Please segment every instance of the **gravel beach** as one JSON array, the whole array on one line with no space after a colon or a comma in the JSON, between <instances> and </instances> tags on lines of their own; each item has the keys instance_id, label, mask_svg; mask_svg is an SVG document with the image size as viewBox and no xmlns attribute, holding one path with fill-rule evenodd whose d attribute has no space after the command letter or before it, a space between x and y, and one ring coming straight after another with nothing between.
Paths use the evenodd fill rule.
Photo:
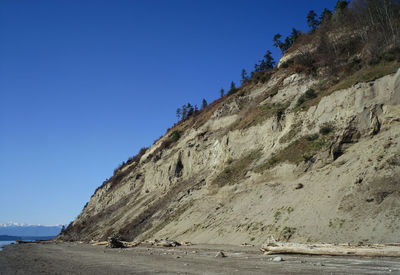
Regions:
<instances>
[{"instance_id":1,"label":"gravel beach","mask_svg":"<svg viewBox=\"0 0 400 275\"><path fill-rule=\"evenodd\" d=\"M198 245L170 248L147 246L119 249L111 249L104 246L96 246L80 243L65 243L42 242L38 243L18 244L6 246L0 253L0 274L267 274L322 274L400 274L400 258L367 258L345 257L329 257L294 255L264 255L255 247L244 247L209 245Z\"/></svg>"}]
</instances>

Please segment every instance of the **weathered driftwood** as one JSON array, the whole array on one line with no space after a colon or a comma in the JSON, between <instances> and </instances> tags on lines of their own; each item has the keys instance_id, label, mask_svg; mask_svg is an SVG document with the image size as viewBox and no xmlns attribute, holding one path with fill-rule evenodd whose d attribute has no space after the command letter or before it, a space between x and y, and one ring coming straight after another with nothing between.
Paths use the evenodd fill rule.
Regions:
<instances>
[{"instance_id":1,"label":"weathered driftwood","mask_svg":"<svg viewBox=\"0 0 400 275\"><path fill-rule=\"evenodd\" d=\"M297 254L320 255L343 256L364 256L375 257L379 256L386 257L400 257L400 246L398 243L390 244L381 244L361 245L339 244L312 244L290 243L285 243L273 241L270 241L260 247L264 254Z\"/></svg>"},{"instance_id":2,"label":"weathered driftwood","mask_svg":"<svg viewBox=\"0 0 400 275\"><path fill-rule=\"evenodd\" d=\"M114 247L116 243L118 247L121 247L121 243L125 248L135 247L140 245L149 246L154 246L173 247L182 245L185 246L189 246L194 245L190 242L184 242L180 243L176 241L172 240L156 240L152 241L134 242L119 241L119 239L115 238L109 238L109 240L107 241L95 241L90 243L94 246L103 245L107 245L110 247ZM112 243L111 245L109 244Z\"/></svg>"},{"instance_id":3,"label":"weathered driftwood","mask_svg":"<svg viewBox=\"0 0 400 275\"><path fill-rule=\"evenodd\" d=\"M90 243L94 246L101 245L106 245L109 243L106 241L99 241L97 242Z\"/></svg>"},{"instance_id":4,"label":"weathered driftwood","mask_svg":"<svg viewBox=\"0 0 400 275\"><path fill-rule=\"evenodd\" d=\"M123 243L125 247L129 248L131 247L135 247L141 244L139 243L141 242L128 242L122 241L122 243Z\"/></svg>"}]
</instances>

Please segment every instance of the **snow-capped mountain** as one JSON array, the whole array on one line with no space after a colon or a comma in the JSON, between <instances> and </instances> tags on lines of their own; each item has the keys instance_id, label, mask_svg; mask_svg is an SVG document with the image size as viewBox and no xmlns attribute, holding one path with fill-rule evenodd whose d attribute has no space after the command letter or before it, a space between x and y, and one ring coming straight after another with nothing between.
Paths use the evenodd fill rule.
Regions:
<instances>
[{"instance_id":1,"label":"snow-capped mountain","mask_svg":"<svg viewBox=\"0 0 400 275\"><path fill-rule=\"evenodd\" d=\"M55 236L59 234L62 228L62 225L35 225L22 223L12 222L8 222L10 223L0 224L0 235L24 236Z\"/></svg>"}]
</instances>

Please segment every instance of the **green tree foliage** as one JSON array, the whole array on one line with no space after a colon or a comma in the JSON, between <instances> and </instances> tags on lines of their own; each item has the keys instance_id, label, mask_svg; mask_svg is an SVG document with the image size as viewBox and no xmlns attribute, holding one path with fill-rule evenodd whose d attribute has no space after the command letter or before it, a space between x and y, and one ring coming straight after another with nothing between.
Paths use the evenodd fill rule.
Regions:
<instances>
[{"instance_id":1,"label":"green tree foliage","mask_svg":"<svg viewBox=\"0 0 400 275\"><path fill-rule=\"evenodd\" d=\"M307 23L311 30L313 31L317 28L320 23L317 18L317 14L312 10L310 10L307 16Z\"/></svg>"},{"instance_id":2,"label":"green tree foliage","mask_svg":"<svg viewBox=\"0 0 400 275\"><path fill-rule=\"evenodd\" d=\"M336 5L335 8L335 12L342 12L347 8L348 4L348 2L344 0L338 0Z\"/></svg>"},{"instance_id":3,"label":"green tree foliage","mask_svg":"<svg viewBox=\"0 0 400 275\"><path fill-rule=\"evenodd\" d=\"M293 43L293 41L291 37L292 36L289 36L285 38L284 45L285 52L290 48Z\"/></svg>"},{"instance_id":4,"label":"green tree foliage","mask_svg":"<svg viewBox=\"0 0 400 275\"><path fill-rule=\"evenodd\" d=\"M244 69L242 69L241 76L242 79L241 80L242 84L246 82L248 80L248 76L246 70Z\"/></svg>"},{"instance_id":5,"label":"green tree foliage","mask_svg":"<svg viewBox=\"0 0 400 275\"><path fill-rule=\"evenodd\" d=\"M181 119L183 120L187 118L187 112L188 114L186 105L183 105L182 108L182 112Z\"/></svg>"},{"instance_id":6,"label":"green tree foliage","mask_svg":"<svg viewBox=\"0 0 400 275\"><path fill-rule=\"evenodd\" d=\"M346 19L346 13L348 6L348 2L343 0L338 0L335 7L333 16L332 16L337 25L345 25L346 23L350 23L348 19L347 17ZM383 0L384 1L386 0Z\"/></svg>"},{"instance_id":7,"label":"green tree foliage","mask_svg":"<svg viewBox=\"0 0 400 275\"><path fill-rule=\"evenodd\" d=\"M180 132L176 130L174 131L170 134L170 136L172 141L174 142L178 141L181 136Z\"/></svg>"},{"instance_id":8,"label":"green tree foliage","mask_svg":"<svg viewBox=\"0 0 400 275\"><path fill-rule=\"evenodd\" d=\"M291 34L287 37L285 39L283 43L280 39L282 37L279 33L274 35L273 40L273 45L278 48L279 48L282 54L284 54L292 45L298 38L301 34L302 33L298 30L294 28L292 28L292 30Z\"/></svg>"},{"instance_id":9,"label":"green tree foliage","mask_svg":"<svg viewBox=\"0 0 400 275\"><path fill-rule=\"evenodd\" d=\"M329 9L325 8L322 13L320 17L319 18L320 23L321 25L326 24L329 22L332 16L332 12Z\"/></svg>"},{"instance_id":10,"label":"green tree foliage","mask_svg":"<svg viewBox=\"0 0 400 275\"><path fill-rule=\"evenodd\" d=\"M274 65L275 67L275 62L272 56L272 55L271 51L267 50L264 56L264 60L265 62L264 67L265 65L264 70L273 69Z\"/></svg>"},{"instance_id":11,"label":"green tree foliage","mask_svg":"<svg viewBox=\"0 0 400 275\"><path fill-rule=\"evenodd\" d=\"M193 115L194 113L194 107L189 103L188 102L186 106L187 112L187 117L189 117Z\"/></svg>"},{"instance_id":12,"label":"green tree foliage","mask_svg":"<svg viewBox=\"0 0 400 275\"><path fill-rule=\"evenodd\" d=\"M282 36L282 35L278 33L274 35L273 40L273 46L281 50L281 51L283 55L285 51L284 48L283 42L280 41L280 39Z\"/></svg>"},{"instance_id":13,"label":"green tree foliage","mask_svg":"<svg viewBox=\"0 0 400 275\"><path fill-rule=\"evenodd\" d=\"M235 93L239 90L236 88L235 82L234 84L234 81L232 81L230 86L230 90L228 91L228 95L230 95Z\"/></svg>"},{"instance_id":14,"label":"green tree foliage","mask_svg":"<svg viewBox=\"0 0 400 275\"><path fill-rule=\"evenodd\" d=\"M292 28L292 31L290 36L292 44L293 43L298 39L299 36L300 38L301 33L300 31L294 28ZM288 49L290 47L289 45Z\"/></svg>"},{"instance_id":15,"label":"green tree foliage","mask_svg":"<svg viewBox=\"0 0 400 275\"><path fill-rule=\"evenodd\" d=\"M220 97L222 98L223 97L225 92L223 88L221 88L220 93Z\"/></svg>"},{"instance_id":16,"label":"green tree foliage","mask_svg":"<svg viewBox=\"0 0 400 275\"><path fill-rule=\"evenodd\" d=\"M312 99L317 97L317 95L315 91L316 90L310 89L308 89L303 95L302 94L298 100L297 105L298 106L299 106L305 102Z\"/></svg>"},{"instance_id":17,"label":"green tree foliage","mask_svg":"<svg viewBox=\"0 0 400 275\"><path fill-rule=\"evenodd\" d=\"M314 69L318 66L328 67L334 72L336 66L343 65L353 55L361 52L362 48L368 46L368 50L364 51L369 56L363 57L368 63L377 60L400 60L396 53L400 47L400 0L354 0L350 2L343 0L338 0L332 12L326 7L319 17L312 9L307 15L307 23L310 28L311 37L313 41L319 41L316 51L312 55L308 52L301 53L295 60L291 60L291 64L298 64L304 67ZM275 62L269 49L259 63L254 65L254 70L251 74L251 80L257 82L267 81L269 75L261 72L270 70L274 68ZM283 55L302 34L299 30L292 28L291 34L282 41L282 35L278 33L273 36L273 46L279 48ZM183 120L197 113L198 111L197 105L193 106L188 102L176 111L177 118ZM352 31L351 41L335 37L332 32L340 28L344 33L347 29ZM314 90L309 90L299 98L298 105L315 98L316 94ZM245 83L250 78L244 68L241 73L241 82ZM228 96L239 91L232 80ZM306 43L311 40L306 38L302 41L298 41L299 45ZM207 107L207 102L203 98L201 109ZM220 97L224 96L225 90L220 88ZM393 50L395 54L386 51Z\"/></svg>"},{"instance_id":18,"label":"green tree foliage","mask_svg":"<svg viewBox=\"0 0 400 275\"><path fill-rule=\"evenodd\" d=\"M202 103L201 109L202 109L206 108L208 104L207 103L206 99L203 98Z\"/></svg>"},{"instance_id":19,"label":"green tree foliage","mask_svg":"<svg viewBox=\"0 0 400 275\"><path fill-rule=\"evenodd\" d=\"M263 59L258 62L260 62L259 64L255 64L255 72L270 70L274 68L275 64L275 62L272 56L272 55L271 51L267 50L266 54L264 55L264 59Z\"/></svg>"},{"instance_id":20,"label":"green tree foliage","mask_svg":"<svg viewBox=\"0 0 400 275\"><path fill-rule=\"evenodd\" d=\"M199 112L199 110L197 104L193 105L189 103L182 105L182 108L178 108L176 112L176 113L178 120L184 120L194 115ZM207 103L204 98L202 104L207 104Z\"/></svg>"}]
</instances>

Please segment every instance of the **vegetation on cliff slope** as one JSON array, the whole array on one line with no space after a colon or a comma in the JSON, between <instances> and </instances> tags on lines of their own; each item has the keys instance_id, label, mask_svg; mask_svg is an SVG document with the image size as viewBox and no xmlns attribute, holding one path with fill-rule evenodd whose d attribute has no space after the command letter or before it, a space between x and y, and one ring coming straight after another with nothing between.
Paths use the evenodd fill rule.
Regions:
<instances>
[{"instance_id":1,"label":"vegetation on cliff slope","mask_svg":"<svg viewBox=\"0 0 400 275\"><path fill-rule=\"evenodd\" d=\"M172 146L176 141L176 134L183 135L186 130L193 127L197 128L205 123L215 111L232 98L242 96L259 84L266 83L277 70L288 70L292 72L325 75L324 79L319 85L308 91L298 99L297 106L300 110L306 110L310 107L318 104L321 98L330 94L337 90L347 88L359 82L371 81L388 74L395 72L400 65L400 2L396 0L356 0L350 1L339 0L332 11L326 7L319 16L314 11L310 11L306 16L309 32L303 32L293 27L291 34L281 42L281 34L276 34L272 40L274 46L279 48L286 56L294 55L281 64L280 69L276 67L270 51L268 49L263 58L254 66L254 70L248 75L246 71L242 70L242 84L238 88L232 81L230 89L226 94L222 88L220 94L221 98L208 105L203 98L201 110L194 104L188 103L176 110L178 121L173 127L167 130L167 137L150 157L154 157L157 153ZM272 105L261 106L257 105L250 106L240 120L236 122L232 129L241 129L257 125L273 115L283 114L289 104L283 102ZM145 152L145 147L134 157L123 163L115 169L113 177L105 182L111 181L113 185L121 179L123 168L138 160ZM257 102L275 95L281 83L279 82Z\"/></svg>"},{"instance_id":2,"label":"vegetation on cliff slope","mask_svg":"<svg viewBox=\"0 0 400 275\"><path fill-rule=\"evenodd\" d=\"M311 107L317 105L321 99L338 90L350 87L359 82L368 82L394 72L400 67L400 2L396 0L379 0L359 1L355 0L350 3L339 0L333 11L326 10L319 16L311 10L306 19L311 29L306 34L294 29L290 36L281 41L278 34L273 39L274 45L280 48L284 54L283 61L277 67L268 50L261 61L256 64L253 72L242 71L242 82L238 87L232 81L230 90L226 94L222 89L220 98L209 104L203 100L200 110L195 104L187 103L177 110L178 122L169 129L164 136L154 142L150 154L145 147L135 156L115 169L114 174L99 189L108 183L111 189L127 181L127 177L137 176L135 169L138 165L156 163L171 148L186 138L185 134L190 130L198 129L216 115L220 116L235 114L233 122L219 133L219 140L215 140L215 145L220 141L220 137L230 131L238 137L253 127L273 118L277 124L290 113L301 116ZM222 187L236 184L245 179L249 170L265 177L264 171L275 167L284 162L294 164L313 163L321 150L328 150L338 136L335 125L329 123L317 126L319 131L313 123L306 132L303 128L303 121L294 119L290 130L283 134L269 147L268 158L263 158L261 150L243 152L242 158L232 159L222 165L214 167L215 176L210 183L211 188L217 189ZM154 212L164 217L178 217L186 211L189 201L172 211L166 208L171 199L178 204L185 194L190 194L198 179L191 179L181 183L181 190L170 190L164 198L155 200L151 205L151 198L146 198L146 210L126 225L120 233L125 236L130 237L140 234L140 230L150 230L149 236L156 233L170 223L171 219L165 218L163 222L157 225ZM311 87L304 88L299 95L293 95L287 101L281 92L286 78L296 73L315 79ZM98 221L134 199L125 197L114 205L91 218L87 221ZM229 110L224 113L223 108L233 103L238 107L233 111ZM73 231L78 235L86 224L78 224ZM204 144L207 139L205 131L196 135L203 137ZM171 187L175 183L172 175L168 180ZM295 230L287 229L288 236L294 234ZM138 189L134 196L139 196L143 189ZM72 232L69 225L65 233ZM252 95L260 87L261 92ZM270 134L266 132L260 135Z\"/></svg>"}]
</instances>

